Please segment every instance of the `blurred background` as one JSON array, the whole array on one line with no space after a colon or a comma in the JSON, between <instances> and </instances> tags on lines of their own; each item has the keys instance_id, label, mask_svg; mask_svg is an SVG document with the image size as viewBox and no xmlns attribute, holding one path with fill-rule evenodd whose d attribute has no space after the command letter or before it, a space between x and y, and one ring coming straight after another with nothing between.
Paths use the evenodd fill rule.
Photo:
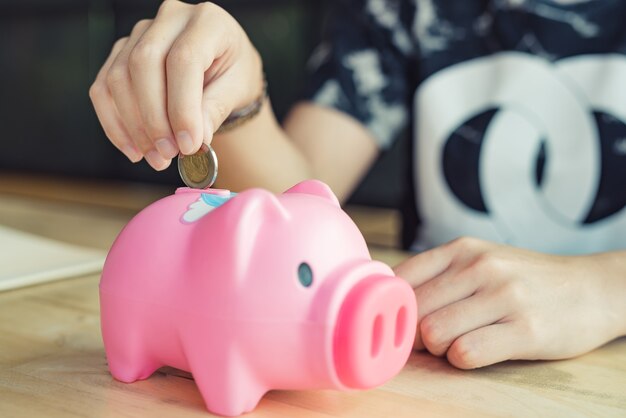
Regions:
<instances>
[{"instance_id":1,"label":"blurred background","mask_svg":"<svg viewBox=\"0 0 626 418\"><path fill-rule=\"evenodd\" d=\"M129 33L136 21L154 16L161 1L153 0L0 0L0 125L2 129L0 171L15 174L23 173L78 178L82 180L99 179L141 182L178 186L182 185L174 163L164 172L155 172L144 162L132 164L108 142L98 122L88 97L88 89L115 40ZM298 99L306 81L304 68L309 55L323 36L324 24L333 2L328 0L223 0L215 2L227 10L240 22L263 57L268 80L268 88L277 116L282 119L292 103ZM406 135L390 150L382 154L372 170L351 198L349 203L396 208L402 206L403 187L407 187L409 143Z\"/></svg>"}]
</instances>

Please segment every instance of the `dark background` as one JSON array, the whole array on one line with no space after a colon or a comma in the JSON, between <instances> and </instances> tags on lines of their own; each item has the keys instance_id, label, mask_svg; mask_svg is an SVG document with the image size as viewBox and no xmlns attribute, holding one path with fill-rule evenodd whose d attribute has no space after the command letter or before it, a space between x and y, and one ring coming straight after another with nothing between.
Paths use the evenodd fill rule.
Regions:
<instances>
[{"instance_id":1,"label":"dark background","mask_svg":"<svg viewBox=\"0 0 626 418\"><path fill-rule=\"evenodd\" d=\"M175 164L163 172L155 172L144 162L132 164L108 142L101 129L88 97L88 89L115 40L128 34L136 21L154 16L161 1L154 0L0 0L0 121L1 135L0 170L41 173L85 178L139 181L177 186L181 184ZM311 52L323 35L324 22L332 4L331 0L225 0L216 2L232 14L241 24L262 55L268 80L268 89L279 120L299 96L306 80L304 66ZM384 154L352 197L350 202L377 206L400 207L409 143L405 138Z\"/></svg>"}]
</instances>

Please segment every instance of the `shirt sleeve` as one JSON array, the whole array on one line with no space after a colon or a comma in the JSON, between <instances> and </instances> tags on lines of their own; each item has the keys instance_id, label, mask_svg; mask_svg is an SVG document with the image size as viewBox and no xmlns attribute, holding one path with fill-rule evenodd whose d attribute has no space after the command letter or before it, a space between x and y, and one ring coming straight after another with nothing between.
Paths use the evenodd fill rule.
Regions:
<instances>
[{"instance_id":1,"label":"shirt sleeve","mask_svg":"<svg viewBox=\"0 0 626 418\"><path fill-rule=\"evenodd\" d=\"M410 105L415 87L411 80L415 79L413 52L414 46L407 27L402 21L403 7L407 2L399 0L338 0L327 29L325 39L313 54L309 62L309 84L304 98L316 104L337 109L350 115L362 123L371 132L379 147L386 150L407 125Z\"/></svg>"}]
</instances>

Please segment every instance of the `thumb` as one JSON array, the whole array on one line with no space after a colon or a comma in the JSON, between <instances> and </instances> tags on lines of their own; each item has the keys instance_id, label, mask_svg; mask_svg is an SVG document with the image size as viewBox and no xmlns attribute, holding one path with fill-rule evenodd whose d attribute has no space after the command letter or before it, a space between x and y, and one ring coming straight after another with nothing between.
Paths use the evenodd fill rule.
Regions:
<instances>
[{"instance_id":1,"label":"thumb","mask_svg":"<svg viewBox=\"0 0 626 418\"><path fill-rule=\"evenodd\" d=\"M202 105L204 120L204 143L210 144L214 134L233 111L236 105L237 85L232 79L225 77L221 77L212 82L204 88Z\"/></svg>"},{"instance_id":2,"label":"thumb","mask_svg":"<svg viewBox=\"0 0 626 418\"><path fill-rule=\"evenodd\" d=\"M266 84L264 76L259 77L259 84L255 87L245 87L240 76L235 72L228 72L204 88L203 99L203 107L205 138L204 142L210 144L215 133L219 132L224 123L228 122L227 131L258 115L266 98ZM231 115L233 120L229 121Z\"/></svg>"}]
</instances>

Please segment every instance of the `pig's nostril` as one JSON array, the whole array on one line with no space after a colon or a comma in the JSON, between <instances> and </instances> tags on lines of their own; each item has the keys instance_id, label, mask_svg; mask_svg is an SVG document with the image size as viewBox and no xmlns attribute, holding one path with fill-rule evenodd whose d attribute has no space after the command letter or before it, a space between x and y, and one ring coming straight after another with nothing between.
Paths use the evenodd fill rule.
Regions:
<instances>
[{"instance_id":1,"label":"pig's nostril","mask_svg":"<svg viewBox=\"0 0 626 418\"><path fill-rule=\"evenodd\" d=\"M406 327L407 316L406 307L402 306L399 310L396 315L395 334L394 343L396 348L400 347L405 339Z\"/></svg>"},{"instance_id":2,"label":"pig's nostril","mask_svg":"<svg viewBox=\"0 0 626 418\"><path fill-rule=\"evenodd\" d=\"M383 323L383 319L380 314L375 317L372 331L371 350L371 357L375 357L379 354L382 344Z\"/></svg>"}]
</instances>

